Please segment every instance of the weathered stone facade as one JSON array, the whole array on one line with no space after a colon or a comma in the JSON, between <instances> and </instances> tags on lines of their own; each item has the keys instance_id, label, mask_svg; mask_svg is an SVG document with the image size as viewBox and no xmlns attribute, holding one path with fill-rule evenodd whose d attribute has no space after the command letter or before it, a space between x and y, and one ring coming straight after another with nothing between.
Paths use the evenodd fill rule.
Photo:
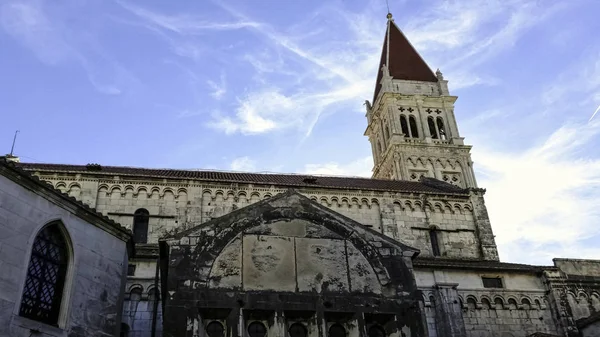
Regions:
<instances>
[{"instance_id":1,"label":"weathered stone facade","mask_svg":"<svg viewBox=\"0 0 600 337\"><path fill-rule=\"evenodd\" d=\"M143 231L130 264L122 321L130 337L163 336L206 336L210 326L224 329L224 337L246 337L251 325L260 321L268 336L288 336L293 323L301 323L308 337L328 337L333 326L343 329L343 336L454 337L597 336L600 324L600 261L556 259L553 266L533 266L500 262L484 199L485 190L477 188L469 149L460 136L454 113L455 96L451 96L441 72L433 73L389 17L373 104L367 102L367 135L373 147L374 179L151 169L86 165L20 164L23 168L137 232ZM147 227L134 228L139 214L144 214Z\"/></svg>"},{"instance_id":2,"label":"weathered stone facade","mask_svg":"<svg viewBox=\"0 0 600 337\"><path fill-rule=\"evenodd\" d=\"M38 335L79 337L98 336L114 336L119 333L128 259L128 244L132 250L131 234L117 224L93 212L88 208L54 190L46 184L7 163L4 158L0 159L0 336L25 337ZM20 314L26 284L25 279L32 267L30 263L34 242L40 231L50 224L57 226L64 235L68 248L68 262L64 282L60 284L62 297L57 323L50 325L24 316Z\"/></svg>"},{"instance_id":3,"label":"weathered stone facade","mask_svg":"<svg viewBox=\"0 0 600 337\"><path fill-rule=\"evenodd\" d=\"M412 275L412 258L417 251L325 208L291 190L166 239L162 244L169 253L162 256L164 260L162 275L168 275L166 291L165 312L164 331L166 335L178 336L187 334L204 336L202 327L216 319L225 321L228 336L240 336L238 321L263 321L268 328L268 335L280 335L287 330L287 316L299 316L312 323L306 326L320 335L326 335L328 325L341 322L350 335L359 335L373 324L382 325L389 336L426 336L419 304L421 298ZM223 314L213 312L217 307L223 309Z\"/></svg>"}]
</instances>

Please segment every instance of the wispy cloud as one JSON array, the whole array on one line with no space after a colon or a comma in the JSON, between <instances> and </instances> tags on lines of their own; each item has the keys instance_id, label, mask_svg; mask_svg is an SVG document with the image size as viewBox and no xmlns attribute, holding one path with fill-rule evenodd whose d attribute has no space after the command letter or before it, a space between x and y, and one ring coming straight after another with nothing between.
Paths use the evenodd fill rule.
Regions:
<instances>
[{"instance_id":1,"label":"wispy cloud","mask_svg":"<svg viewBox=\"0 0 600 337\"><path fill-rule=\"evenodd\" d=\"M231 170L238 171L242 171L249 172L256 171L256 162L245 155L244 157L240 157L233 160L230 165Z\"/></svg>"},{"instance_id":2,"label":"wispy cloud","mask_svg":"<svg viewBox=\"0 0 600 337\"><path fill-rule=\"evenodd\" d=\"M3 29L25 47L31 50L41 62L51 65L55 65L74 57L75 52L62 36L59 27L55 26L44 12L41 1L31 1L29 2L8 2L0 5L0 23Z\"/></svg>"},{"instance_id":3,"label":"wispy cloud","mask_svg":"<svg viewBox=\"0 0 600 337\"><path fill-rule=\"evenodd\" d=\"M370 177L372 173L371 170L373 166L373 161L371 155L357 160L342 164L335 162L329 162L322 164L306 164L303 169L298 173L314 174L325 175L348 176Z\"/></svg>"},{"instance_id":4,"label":"wispy cloud","mask_svg":"<svg viewBox=\"0 0 600 337\"><path fill-rule=\"evenodd\" d=\"M243 21L221 22L213 20L209 20L205 17L185 14L175 15L166 15L141 7L132 4L124 1L117 1L118 4L131 13L157 26L179 34L187 35L191 35L205 32L207 30L233 30L258 26L258 23L244 20Z\"/></svg>"},{"instance_id":5,"label":"wispy cloud","mask_svg":"<svg viewBox=\"0 0 600 337\"><path fill-rule=\"evenodd\" d=\"M474 157L477 163L480 185L487 188L486 200L498 243L501 247L512 246L511 250L501 249L502 255L510 260L522 260L527 259L531 262L540 262L536 254L543 250L550 252L556 256L567 252L567 247L573 247L581 240L600 234L596 221L600 215L596 192L600 186L600 158L580 158L581 150L598 139L600 132L600 121L594 123L565 125L550 135L540 144L519 152L504 153L480 146L475 149ZM577 252L571 251L568 255L573 256Z\"/></svg>"},{"instance_id":6,"label":"wispy cloud","mask_svg":"<svg viewBox=\"0 0 600 337\"><path fill-rule=\"evenodd\" d=\"M51 66L75 64L83 68L90 83L98 92L111 95L119 94L123 91L121 87L137 81L133 75L113 60L108 59L97 48L82 44L78 41L87 40L78 38L75 31L63 25L61 20L50 15L47 10L46 5L43 1L35 0L28 1L7 1L0 5L0 27L15 40L30 51L43 63ZM55 6L55 10L60 12L59 6Z\"/></svg>"},{"instance_id":7,"label":"wispy cloud","mask_svg":"<svg viewBox=\"0 0 600 337\"><path fill-rule=\"evenodd\" d=\"M214 91L210 93L211 96L217 100L221 100L226 93L227 89L225 75L224 73L221 73L220 79L219 83L213 82L215 81L209 80L207 82L208 86Z\"/></svg>"}]
</instances>

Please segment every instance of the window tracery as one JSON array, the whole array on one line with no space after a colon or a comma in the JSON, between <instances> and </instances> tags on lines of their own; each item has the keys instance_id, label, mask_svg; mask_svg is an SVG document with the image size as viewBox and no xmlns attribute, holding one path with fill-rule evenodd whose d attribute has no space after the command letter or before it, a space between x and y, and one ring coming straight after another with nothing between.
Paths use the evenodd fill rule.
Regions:
<instances>
[{"instance_id":1,"label":"window tracery","mask_svg":"<svg viewBox=\"0 0 600 337\"><path fill-rule=\"evenodd\" d=\"M67 242L57 223L53 223L43 228L37 236L34 241L23 292L20 309L20 315L27 318L52 325L57 325L60 312L63 291L69 259Z\"/></svg>"}]
</instances>

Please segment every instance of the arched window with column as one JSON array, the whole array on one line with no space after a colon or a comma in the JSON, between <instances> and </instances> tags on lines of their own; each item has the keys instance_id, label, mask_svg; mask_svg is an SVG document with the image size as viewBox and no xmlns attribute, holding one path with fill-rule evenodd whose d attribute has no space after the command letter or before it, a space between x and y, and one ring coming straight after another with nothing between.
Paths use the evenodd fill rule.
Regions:
<instances>
[{"instance_id":1,"label":"arched window with column","mask_svg":"<svg viewBox=\"0 0 600 337\"><path fill-rule=\"evenodd\" d=\"M19 315L37 321L47 324L57 326L60 314L66 277L70 258L69 242L61 223L57 221L44 226L34 240L21 301Z\"/></svg>"},{"instance_id":2,"label":"arched window with column","mask_svg":"<svg viewBox=\"0 0 600 337\"><path fill-rule=\"evenodd\" d=\"M400 121L402 133L406 136L404 137L410 137L410 134L407 119L405 115L400 115Z\"/></svg>"},{"instance_id":3,"label":"arched window with column","mask_svg":"<svg viewBox=\"0 0 600 337\"><path fill-rule=\"evenodd\" d=\"M145 209L141 208L141 209L136 210L134 214L133 225L134 243L147 243L148 232L149 218L149 212Z\"/></svg>"},{"instance_id":4,"label":"arched window with column","mask_svg":"<svg viewBox=\"0 0 600 337\"><path fill-rule=\"evenodd\" d=\"M411 137L415 138L419 138L419 134L417 126L416 118L414 116L410 116L409 118L409 122L410 126Z\"/></svg>"},{"instance_id":5,"label":"arched window with column","mask_svg":"<svg viewBox=\"0 0 600 337\"><path fill-rule=\"evenodd\" d=\"M439 137L436 128L435 122L433 118L432 117L428 117L428 125L431 137L434 139L439 139Z\"/></svg>"},{"instance_id":6,"label":"arched window with column","mask_svg":"<svg viewBox=\"0 0 600 337\"><path fill-rule=\"evenodd\" d=\"M441 117L437 117L436 121L437 123L437 129L439 133L439 138L443 140L445 140L447 139L447 135L446 131L444 127L444 122L442 118Z\"/></svg>"}]
</instances>

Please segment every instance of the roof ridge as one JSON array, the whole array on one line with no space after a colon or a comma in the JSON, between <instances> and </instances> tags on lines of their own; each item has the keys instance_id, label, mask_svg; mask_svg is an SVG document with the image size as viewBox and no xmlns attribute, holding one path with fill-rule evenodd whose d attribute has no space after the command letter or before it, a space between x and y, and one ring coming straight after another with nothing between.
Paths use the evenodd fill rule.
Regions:
<instances>
[{"instance_id":1,"label":"roof ridge","mask_svg":"<svg viewBox=\"0 0 600 337\"><path fill-rule=\"evenodd\" d=\"M16 164L28 171L46 171L53 172L57 171L111 175L136 176L150 176L227 182L238 183L268 184L273 185L354 189L367 190L380 190L394 192L423 193L436 194L454 194L467 195L469 190L437 180L435 182L421 181L375 179L367 177L326 175L294 173L233 172L222 170L209 170L161 169L124 166L101 166L97 164L80 165L62 164L25 163Z\"/></svg>"}]
</instances>

